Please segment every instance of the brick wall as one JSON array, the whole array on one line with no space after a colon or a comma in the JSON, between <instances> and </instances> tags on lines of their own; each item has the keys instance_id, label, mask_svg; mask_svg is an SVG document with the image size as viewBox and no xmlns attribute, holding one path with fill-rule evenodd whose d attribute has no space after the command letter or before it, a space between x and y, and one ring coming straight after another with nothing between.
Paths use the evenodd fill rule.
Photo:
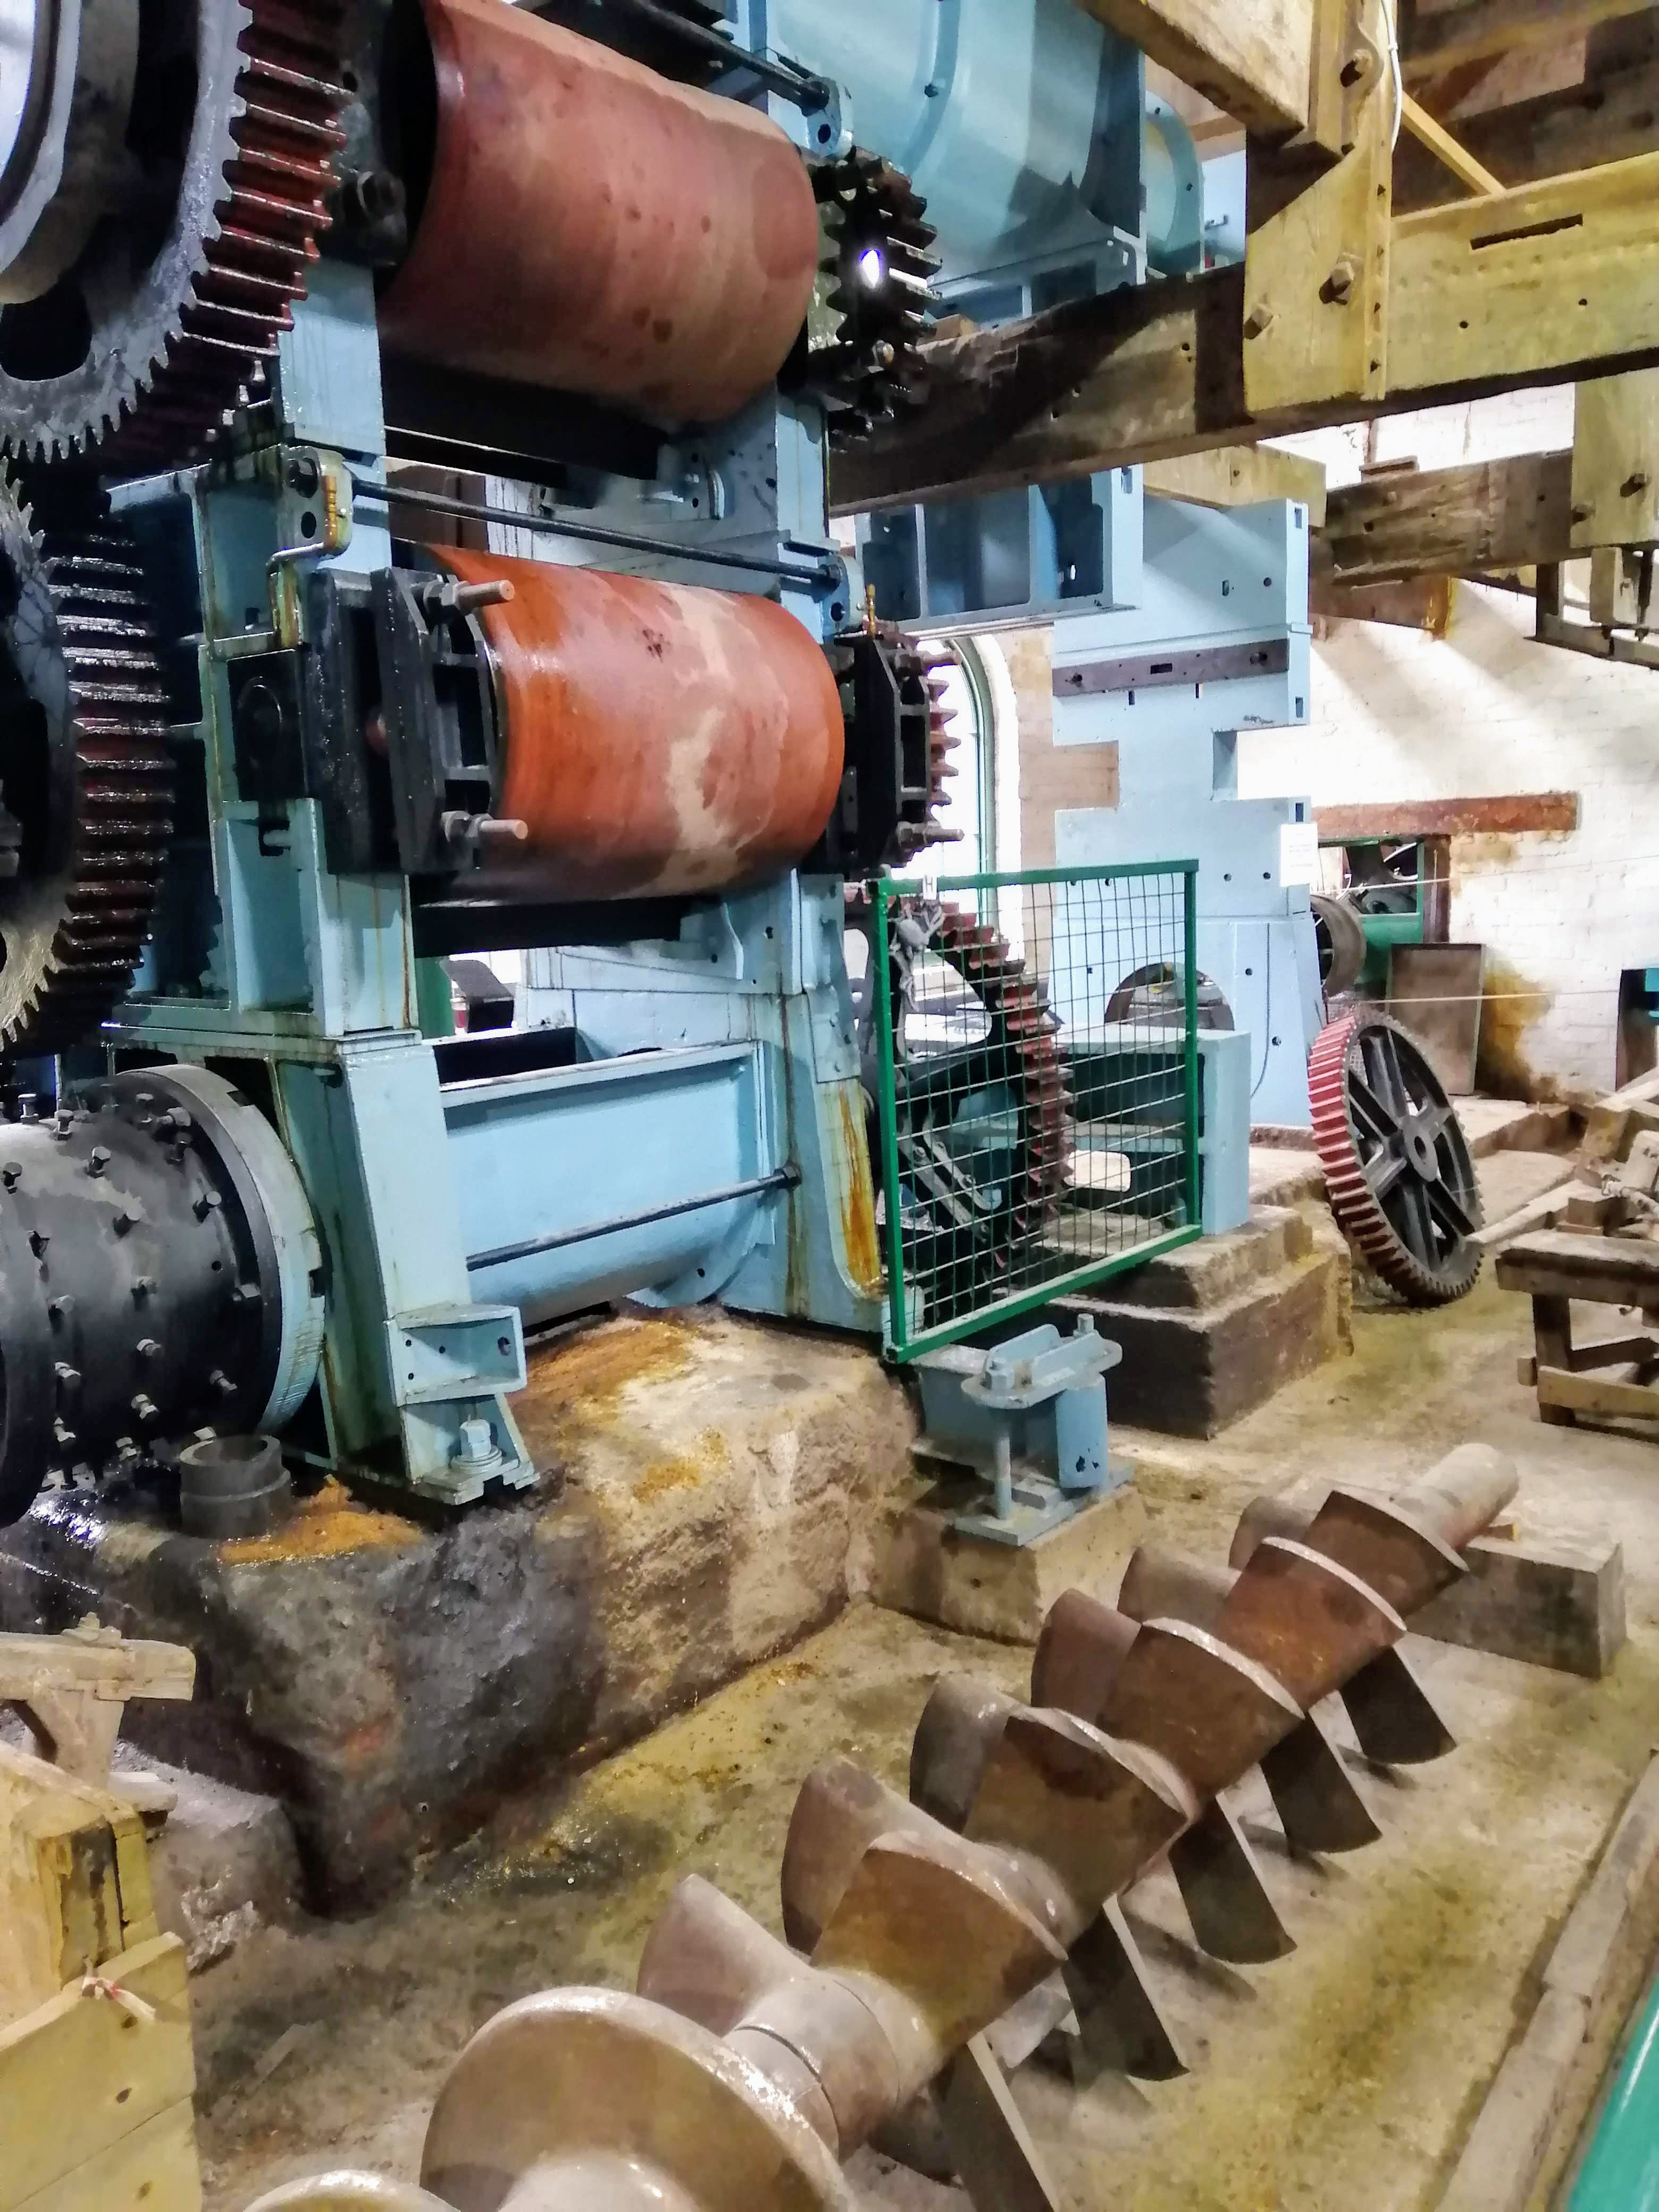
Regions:
<instances>
[{"instance_id":1,"label":"brick wall","mask_svg":"<svg viewBox=\"0 0 1659 2212\"><path fill-rule=\"evenodd\" d=\"M1317 805L1570 790L1581 794L1581 829L1571 836L1460 840L1453 846L1452 937L1489 946L1486 1081L1509 1090L1608 1086L1613 1079L1620 971L1659 963L1659 673L1607 666L1530 641L1531 600L1466 584L1456 590L1451 629L1444 641L1377 625L1339 623L1316 648L1311 724L1304 731L1252 733L1241 739L1241 791L1248 795L1307 792ZM1428 468L1571 445L1571 392L1530 392L1378 425L1376 459L1413 456ZM1364 453L1364 431L1293 441L1328 461L1334 483L1352 479Z\"/></svg>"}]
</instances>

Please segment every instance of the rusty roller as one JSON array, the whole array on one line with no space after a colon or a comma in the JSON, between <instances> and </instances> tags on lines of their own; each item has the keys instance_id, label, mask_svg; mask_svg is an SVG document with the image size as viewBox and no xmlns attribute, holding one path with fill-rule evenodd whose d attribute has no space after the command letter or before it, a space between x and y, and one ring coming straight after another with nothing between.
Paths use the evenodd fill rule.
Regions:
<instances>
[{"instance_id":1,"label":"rusty roller","mask_svg":"<svg viewBox=\"0 0 1659 2212\"><path fill-rule=\"evenodd\" d=\"M815 194L802 157L775 124L741 104L686 88L505 0L422 0L426 38L407 40L422 94L408 104L432 113L430 162L406 174L415 227L411 248L380 301L380 333L389 349L432 365L592 396L670 425L725 421L775 378L804 327L817 276L820 233Z\"/></svg>"},{"instance_id":2,"label":"rusty roller","mask_svg":"<svg viewBox=\"0 0 1659 2212\"><path fill-rule=\"evenodd\" d=\"M1216 1574L1150 1549L1131 1563L1124 1601L1176 1607L1177 1615L1140 1623L1073 1592L1050 1615L1035 1665L1035 1707L961 1681L940 1684L917 1731L908 1799L844 1761L820 1767L797 1800L784 1857L782 1942L699 1877L682 1882L647 1940L635 1992L553 1991L509 2007L472 2039L441 2093L426 2138L420 2190L336 2173L279 2191L254 2212L343 2212L374 2203L413 2212L525 2212L551 2203L569 2212L848 2212L843 2161L870 2141L963 2185L980 2208L1055 2203L1002 2075L1072 2008L1091 2060L1153 2079L1185 2070L1116 1899L1167 1852L1176 1867L1201 1945L1227 1957L1276 1955L1286 1943L1229 1861L1235 1827L1206 1827L1217 1796L1305 1727L1308 1706L1358 1680L1393 1650L1408 1614L1467 1570L1458 1551L1514 1495L1514 1478L1493 1453L1455 1454L1414 1491L1393 1498L1337 1489L1306 1510L1260 1503L1243 1516L1237 1569Z\"/></svg>"},{"instance_id":3,"label":"rusty roller","mask_svg":"<svg viewBox=\"0 0 1659 2212\"><path fill-rule=\"evenodd\" d=\"M512 596L483 610L505 727L505 768L495 811L525 833L493 846L482 885L491 895L556 901L722 894L787 873L822 837L841 788L846 733L839 691L827 656L797 619L769 599L434 547L431 556L468 583L511 583Z\"/></svg>"}]
</instances>

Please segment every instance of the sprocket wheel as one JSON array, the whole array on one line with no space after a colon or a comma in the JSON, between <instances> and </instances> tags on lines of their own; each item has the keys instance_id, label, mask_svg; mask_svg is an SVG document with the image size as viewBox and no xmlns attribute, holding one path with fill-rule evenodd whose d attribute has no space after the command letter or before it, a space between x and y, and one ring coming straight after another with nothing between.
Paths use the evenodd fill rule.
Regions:
<instances>
[{"instance_id":1,"label":"sprocket wheel","mask_svg":"<svg viewBox=\"0 0 1659 2212\"><path fill-rule=\"evenodd\" d=\"M0 309L0 424L8 452L44 461L88 454L105 474L134 473L188 460L217 434L258 383L316 258L342 133L338 0L154 0L143 9L128 125L99 191L108 209L74 262L42 293Z\"/></svg>"},{"instance_id":2,"label":"sprocket wheel","mask_svg":"<svg viewBox=\"0 0 1659 2212\"><path fill-rule=\"evenodd\" d=\"M1448 1096L1421 1050L1401 1024L1378 1012L1362 1011L1328 1026L1316 1042L1309 1067L1315 1133L1333 1212L1342 1231L1382 1281L1413 1304L1431 1308L1455 1302L1474 1289L1484 1256L1473 1240L1484 1219L1478 1179L1466 1138Z\"/></svg>"},{"instance_id":3,"label":"sprocket wheel","mask_svg":"<svg viewBox=\"0 0 1659 2212\"><path fill-rule=\"evenodd\" d=\"M929 281L940 265L931 250L937 233L925 220L926 204L901 171L882 158L856 149L844 159L811 164L823 238L819 276L810 312L801 381L827 404L832 447L866 436L875 426L920 404L925 397L921 348L937 297Z\"/></svg>"},{"instance_id":4,"label":"sprocket wheel","mask_svg":"<svg viewBox=\"0 0 1659 2212\"><path fill-rule=\"evenodd\" d=\"M9 482L0 477L0 799L11 825L0 848L0 1054L40 1054L67 1048L88 1038L125 994L151 925L171 832L175 762L167 737L171 714L140 568L126 532L113 520L37 532Z\"/></svg>"}]
</instances>

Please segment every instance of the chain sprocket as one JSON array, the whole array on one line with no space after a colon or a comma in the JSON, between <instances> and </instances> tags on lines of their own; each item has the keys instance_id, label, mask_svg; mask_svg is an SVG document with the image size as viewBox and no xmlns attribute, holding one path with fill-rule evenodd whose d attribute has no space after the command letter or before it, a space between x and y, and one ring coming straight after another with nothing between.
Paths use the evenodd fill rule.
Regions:
<instances>
[{"instance_id":1,"label":"chain sprocket","mask_svg":"<svg viewBox=\"0 0 1659 2212\"><path fill-rule=\"evenodd\" d=\"M1447 1094L1425 1055L1401 1025L1377 1012L1354 1013L1325 1029L1315 1046L1309 1067L1315 1134L1333 1212L1342 1231L1382 1281L1413 1304L1429 1308L1454 1303L1471 1291L1482 1267L1482 1250L1473 1240L1483 1219L1479 1182L1465 1136Z\"/></svg>"},{"instance_id":2,"label":"chain sprocket","mask_svg":"<svg viewBox=\"0 0 1659 2212\"><path fill-rule=\"evenodd\" d=\"M875 426L919 405L925 397L921 346L937 298L930 282L940 264L931 251L937 234L925 219L926 205L904 174L884 159L856 149L843 159L811 164L822 234L820 271L809 317L802 381L829 409L829 434L832 447L866 436Z\"/></svg>"},{"instance_id":3,"label":"chain sprocket","mask_svg":"<svg viewBox=\"0 0 1659 2212\"><path fill-rule=\"evenodd\" d=\"M9 452L40 461L91 455L104 473L136 473L191 459L259 385L319 251L345 94L338 81L342 13L337 0L156 0L143 11L137 75L122 156L131 170L78 259L43 296L0 310L0 434Z\"/></svg>"},{"instance_id":4,"label":"chain sprocket","mask_svg":"<svg viewBox=\"0 0 1659 2212\"><path fill-rule=\"evenodd\" d=\"M171 712L140 568L126 532L113 520L38 532L9 480L0 482L0 799L13 822L15 865L0 881L0 1054L53 1053L85 1041L125 994L151 924L171 833L175 763L167 737Z\"/></svg>"}]
</instances>

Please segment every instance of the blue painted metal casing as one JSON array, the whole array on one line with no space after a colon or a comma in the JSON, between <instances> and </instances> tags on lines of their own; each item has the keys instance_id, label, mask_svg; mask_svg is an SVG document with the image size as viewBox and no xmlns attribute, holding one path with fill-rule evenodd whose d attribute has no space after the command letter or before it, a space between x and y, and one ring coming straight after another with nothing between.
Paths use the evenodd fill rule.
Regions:
<instances>
[{"instance_id":1,"label":"blue painted metal casing","mask_svg":"<svg viewBox=\"0 0 1659 2212\"><path fill-rule=\"evenodd\" d=\"M923 1434L915 1450L920 1460L972 1469L993 1486L990 1506L957 1516L954 1525L963 1533L1014 1546L1028 1544L1128 1480L1127 1469L1110 1462L1105 1374L1121 1362L1121 1347L1096 1334L1092 1322L1084 1316L1069 1338L1047 1323L988 1347L961 1344L922 1355L915 1364L922 1400Z\"/></svg>"},{"instance_id":2,"label":"blue painted metal casing","mask_svg":"<svg viewBox=\"0 0 1659 2212\"><path fill-rule=\"evenodd\" d=\"M1197 961L1227 1000L1237 1028L1254 1039L1247 1116L1252 1123L1307 1127L1306 1057L1324 1017L1309 890L1317 860L1310 806L1301 799L1243 800L1237 796L1237 733L1244 727L1305 723L1310 678L1307 510L1293 502L1218 512L1156 499L1147 501L1146 583L1140 604L1128 615L1069 620L1056 627L1054 646L1055 744L1117 745L1121 799L1117 808L1062 811L1056 817L1056 853L1060 866L1110 866L1179 846L1199 859ZM1251 673L1248 664L1258 650L1268 659L1267 672Z\"/></svg>"}]
</instances>

